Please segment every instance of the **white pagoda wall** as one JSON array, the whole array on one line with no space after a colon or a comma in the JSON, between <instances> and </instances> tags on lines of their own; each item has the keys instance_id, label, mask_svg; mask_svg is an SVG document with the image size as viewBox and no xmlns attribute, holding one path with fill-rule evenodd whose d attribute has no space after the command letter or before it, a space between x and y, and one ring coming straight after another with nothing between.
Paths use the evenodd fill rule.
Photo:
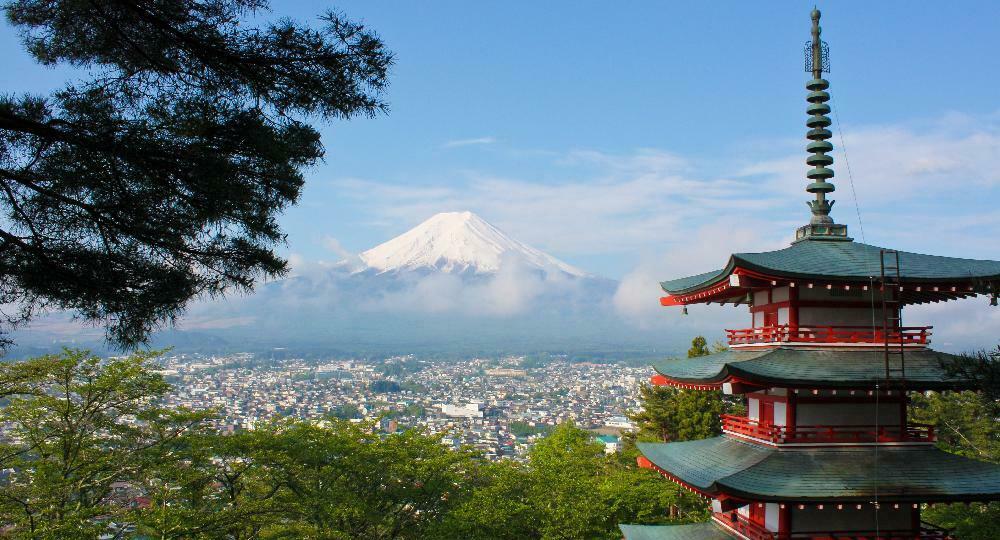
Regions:
<instances>
[{"instance_id":1,"label":"white pagoda wall","mask_svg":"<svg viewBox=\"0 0 1000 540\"><path fill-rule=\"evenodd\" d=\"M765 508L765 528L770 531L777 532L779 531L779 513L780 511L778 503L766 503Z\"/></svg>"}]
</instances>

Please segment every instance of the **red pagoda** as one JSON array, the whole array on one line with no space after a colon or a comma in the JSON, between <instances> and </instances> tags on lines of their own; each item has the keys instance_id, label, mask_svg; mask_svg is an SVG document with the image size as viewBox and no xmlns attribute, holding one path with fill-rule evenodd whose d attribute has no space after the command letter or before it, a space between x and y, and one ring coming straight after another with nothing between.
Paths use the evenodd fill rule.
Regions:
<instances>
[{"instance_id":1,"label":"red pagoda","mask_svg":"<svg viewBox=\"0 0 1000 540\"><path fill-rule=\"evenodd\" d=\"M907 420L908 391L970 389L973 383L951 374L946 365L960 358L929 349L931 327L902 325L903 306L986 295L995 306L1000 288L1000 262L943 257L896 251L852 241L845 225L835 223L829 215L834 202L826 198L834 189L830 137L827 45L820 39L819 10L812 10L812 40L806 45L806 69L813 74L807 85L808 192L814 195L811 221L798 229L792 246L774 252L733 254L721 270L663 282L663 306L713 303L750 306L751 327L728 331L729 350L706 357L658 362L653 384L745 396L747 416L722 416L723 436L703 440L668 443L639 443L640 464L711 500L713 515L710 523L672 526L621 525L625 540L706 539L742 538L752 540L792 538L841 539L951 538L949 533L921 522L922 504L1000 500L1000 467L937 450L934 428Z\"/></svg>"}]
</instances>

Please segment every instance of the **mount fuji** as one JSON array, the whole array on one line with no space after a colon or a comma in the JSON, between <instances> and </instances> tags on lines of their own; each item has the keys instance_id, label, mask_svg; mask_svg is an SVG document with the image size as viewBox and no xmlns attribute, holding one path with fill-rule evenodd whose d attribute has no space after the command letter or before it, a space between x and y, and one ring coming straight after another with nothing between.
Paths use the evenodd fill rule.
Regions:
<instances>
[{"instance_id":1,"label":"mount fuji","mask_svg":"<svg viewBox=\"0 0 1000 540\"><path fill-rule=\"evenodd\" d=\"M410 271L438 271L463 274L489 274L499 272L502 264L515 261L542 273L560 272L572 277L592 277L587 273L543 252L511 238L494 226L471 211L438 213L405 233L360 254L361 259L367 267L380 274Z\"/></svg>"},{"instance_id":2,"label":"mount fuji","mask_svg":"<svg viewBox=\"0 0 1000 540\"><path fill-rule=\"evenodd\" d=\"M260 285L252 295L195 302L174 328L159 333L152 345L173 347L178 351L265 351L277 348L325 353L365 354L402 353L449 353L623 350L638 347L659 347L664 341L664 335L638 330L619 317L612 302L619 283L587 272L513 238L470 211L438 213L397 237L334 264L300 264L286 278ZM45 332L27 332L16 338L19 345L45 343L44 348L72 343L101 349L99 339L92 331L86 342L81 334L52 336Z\"/></svg>"}]
</instances>

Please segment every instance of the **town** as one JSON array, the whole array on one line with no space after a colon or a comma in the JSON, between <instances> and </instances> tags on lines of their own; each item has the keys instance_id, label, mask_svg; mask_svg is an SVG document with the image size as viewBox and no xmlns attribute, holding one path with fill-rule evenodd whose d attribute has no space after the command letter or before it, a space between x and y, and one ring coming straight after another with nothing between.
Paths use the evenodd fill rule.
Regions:
<instances>
[{"instance_id":1,"label":"town","mask_svg":"<svg viewBox=\"0 0 1000 540\"><path fill-rule=\"evenodd\" d=\"M225 433L252 429L261 423L284 417L323 422L335 417L354 421L373 420L386 433L414 427L441 436L443 445L474 448L490 459L524 460L532 443L554 426L567 420L593 432L609 454L621 449L618 434L632 427L626 414L639 408L638 387L652 374L650 368L553 359L536 366L515 355L499 359L423 360L407 355L376 362L353 360L310 361L298 358L262 359L248 352L222 356L178 355L162 358L162 374L174 387L166 405L218 411L214 427Z\"/></svg>"}]
</instances>

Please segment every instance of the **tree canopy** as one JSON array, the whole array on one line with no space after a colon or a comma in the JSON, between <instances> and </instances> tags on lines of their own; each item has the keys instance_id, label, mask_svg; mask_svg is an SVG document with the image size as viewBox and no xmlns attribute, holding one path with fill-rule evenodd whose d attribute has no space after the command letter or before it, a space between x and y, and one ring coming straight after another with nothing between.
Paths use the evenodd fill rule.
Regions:
<instances>
[{"instance_id":1,"label":"tree canopy","mask_svg":"<svg viewBox=\"0 0 1000 540\"><path fill-rule=\"evenodd\" d=\"M641 409L630 416L639 429L633 438L637 440L667 442L703 439L721 434L720 415L724 412L733 412L738 403L736 400L725 401L720 391L705 391L680 389L673 387L644 384L640 388ZM688 358L695 358L709 355L726 349L717 343L710 349L705 338L697 335L692 341L692 345L688 352Z\"/></svg>"},{"instance_id":2,"label":"tree canopy","mask_svg":"<svg viewBox=\"0 0 1000 540\"><path fill-rule=\"evenodd\" d=\"M1000 425L997 421L998 406L995 390L991 393L988 387L980 391L910 393L909 417L912 421L935 425L939 448L975 459L1000 463ZM937 505L922 510L922 519L953 531L956 538L975 540L986 540L1000 537L1000 502L963 504ZM992 377L987 377L985 381L997 381Z\"/></svg>"},{"instance_id":3,"label":"tree canopy","mask_svg":"<svg viewBox=\"0 0 1000 540\"><path fill-rule=\"evenodd\" d=\"M86 321L104 325L109 341L125 348L144 342L154 329L175 319L193 297L252 289L257 280L284 275L287 263L273 250L285 240L276 218L283 209L297 202L303 183L303 169L322 159L324 149L310 119L349 118L387 110L383 95L393 57L374 32L333 12L321 16L317 26L305 26L283 19L254 27L250 19L268 9L265 0L13 0L2 5L8 21L19 29L25 49L43 66L69 65L88 75L49 95L0 95L0 303L19 307L4 314L0 330L10 330L44 309L70 310Z\"/></svg>"},{"instance_id":4,"label":"tree canopy","mask_svg":"<svg viewBox=\"0 0 1000 540\"><path fill-rule=\"evenodd\" d=\"M309 538L385 540L424 539L621 538L616 524L682 522L707 518L705 505L696 497L683 493L653 472L605 455L592 434L569 423L561 424L532 448L527 463L490 463L469 449L453 450L441 444L441 437L413 429L383 435L372 422L350 422L331 417L318 423L278 418L226 436L209 427L213 412L166 408L158 404L170 388L156 371L151 354L104 360L76 350L13 364L0 364L0 420L9 436L0 448L0 468L8 473L0 478L0 526L8 538L70 538L249 539Z\"/></svg>"}]
</instances>

